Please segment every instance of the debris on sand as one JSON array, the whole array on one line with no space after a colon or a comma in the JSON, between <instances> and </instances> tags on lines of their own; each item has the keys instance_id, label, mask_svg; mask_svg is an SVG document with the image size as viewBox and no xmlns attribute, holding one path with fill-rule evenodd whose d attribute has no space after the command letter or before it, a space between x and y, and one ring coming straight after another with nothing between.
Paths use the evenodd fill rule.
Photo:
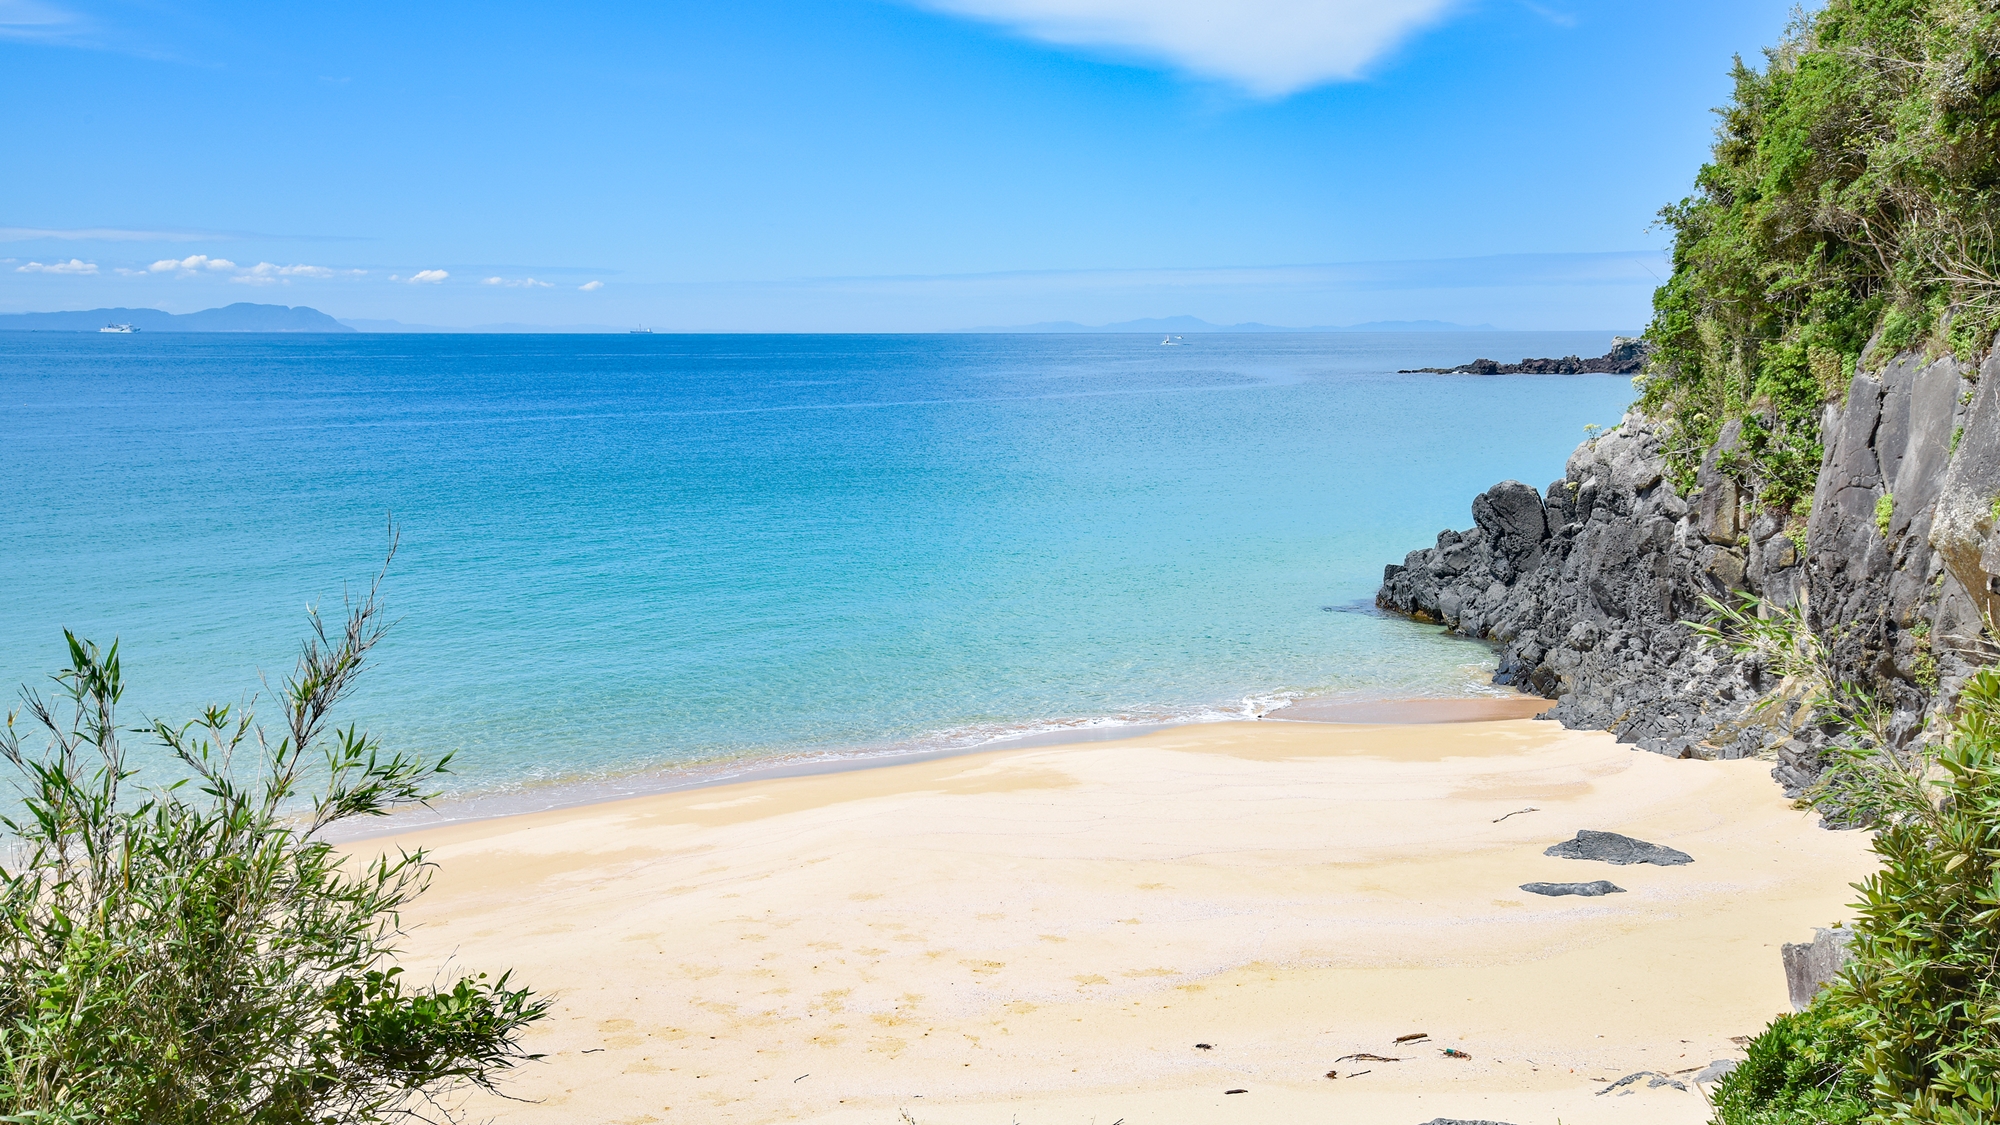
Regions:
<instances>
[{"instance_id":1,"label":"debris on sand","mask_svg":"<svg viewBox=\"0 0 2000 1125\"><path fill-rule=\"evenodd\" d=\"M1670 1076L1651 1071L1642 1071L1630 1074L1608 1085L1598 1092L1597 1096L1602 1096L1627 1087L1634 1087L1640 1079L1648 1079L1646 1085L1648 1089L1666 1086L1685 1092L1687 1088L1684 1083ZM1625 1089L1624 1093L1631 1093L1631 1089Z\"/></svg>"}]
</instances>

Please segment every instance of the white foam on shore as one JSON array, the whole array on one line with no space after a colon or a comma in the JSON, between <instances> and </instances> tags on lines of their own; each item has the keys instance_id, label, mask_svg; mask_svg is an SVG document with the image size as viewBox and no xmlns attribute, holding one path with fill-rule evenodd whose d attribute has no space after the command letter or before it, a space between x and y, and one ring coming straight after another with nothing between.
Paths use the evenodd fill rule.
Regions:
<instances>
[{"instance_id":1,"label":"white foam on shore","mask_svg":"<svg viewBox=\"0 0 2000 1125\"><path fill-rule=\"evenodd\" d=\"M1331 706L1428 700L1503 698L1518 694L1511 689L1490 684L1491 664L1464 665L1465 683L1449 685L1457 691L1351 691L1320 693L1286 690L1250 694L1230 702L1183 707L1141 706L1102 716L964 725L905 740L853 747L747 752L724 758L666 764L614 773L549 775L478 790L445 794L427 808L351 826L335 835L345 840L384 835L418 826L491 819L751 780L871 768L1006 748L1130 738L1177 726L1278 718L1297 705Z\"/></svg>"}]
</instances>

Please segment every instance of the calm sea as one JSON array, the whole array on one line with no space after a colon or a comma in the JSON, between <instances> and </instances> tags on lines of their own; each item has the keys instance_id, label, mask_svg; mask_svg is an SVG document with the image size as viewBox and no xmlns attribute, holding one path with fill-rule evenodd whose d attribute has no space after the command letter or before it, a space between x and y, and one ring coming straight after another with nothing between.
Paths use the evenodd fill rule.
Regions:
<instances>
[{"instance_id":1,"label":"calm sea","mask_svg":"<svg viewBox=\"0 0 2000 1125\"><path fill-rule=\"evenodd\" d=\"M1406 377L1397 367L1604 351L1607 333L1202 335L1170 348L1150 336L116 336L1 333L0 683L42 682L64 662L61 629L123 643L127 721L189 718L201 703L239 701L287 672L309 603L334 608L378 563L392 512L405 538L386 588L398 624L346 713L397 747L459 752L459 786L480 792L574 778L630 778L696 766L952 746L1070 726L1223 717L1297 697L1399 697L1477 693L1492 668L1487 649L1365 609L1385 564L1468 520L1473 493L1508 476L1546 485L1590 423L1613 424L1632 395L1624 377Z\"/></svg>"}]
</instances>

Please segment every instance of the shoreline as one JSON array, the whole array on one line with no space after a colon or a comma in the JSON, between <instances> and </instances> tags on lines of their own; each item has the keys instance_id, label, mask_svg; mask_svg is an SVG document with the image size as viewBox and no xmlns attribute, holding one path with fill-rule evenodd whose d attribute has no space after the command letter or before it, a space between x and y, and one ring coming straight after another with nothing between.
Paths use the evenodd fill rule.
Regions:
<instances>
[{"instance_id":1,"label":"shoreline","mask_svg":"<svg viewBox=\"0 0 2000 1125\"><path fill-rule=\"evenodd\" d=\"M971 756L987 752L1134 739L1176 729L1245 721L1238 718L1140 723L1081 721L1077 726L996 738L985 742L932 749L898 749L801 759L783 759L761 764L738 761L683 768L637 771L614 778L569 779L444 799L422 809L396 814L328 836L334 842L344 844L432 828L593 806L756 781L842 773ZM1258 721L1347 725L1410 725L1459 723L1535 717L1555 707L1555 701L1522 693L1508 695L1357 700L1303 699L1255 716Z\"/></svg>"},{"instance_id":2,"label":"shoreline","mask_svg":"<svg viewBox=\"0 0 2000 1125\"><path fill-rule=\"evenodd\" d=\"M514 971L557 1005L528 1047L547 1056L506 1087L522 1103L480 1099L468 1108L513 1125L572 1120L878 1123L906 1111L921 1125L998 1120L1247 1122L1284 1119L1549 1121L1698 1125L1708 1110L1691 1076L1788 1005L1777 946L1846 915L1848 884L1871 869L1865 834L1825 832L1782 797L1763 762L1672 760L1550 722L1508 720L1399 725L1253 721L1188 725L1126 738L997 749L871 768L751 780L512 817L450 823L347 846L354 855L422 845L439 865L433 890L405 911L409 970ZM1611 867L1541 854L1582 827L1621 831L1692 853L1688 867ZM1519 891L1521 882L1611 878L1626 892L1601 898L1546 898ZM1671 1079L1608 1093L1606 1085L1642 1070ZM1430 1035L1419 1051L1393 1041L1418 1030ZM1343 1060L1361 1052L1403 1061Z\"/></svg>"}]
</instances>

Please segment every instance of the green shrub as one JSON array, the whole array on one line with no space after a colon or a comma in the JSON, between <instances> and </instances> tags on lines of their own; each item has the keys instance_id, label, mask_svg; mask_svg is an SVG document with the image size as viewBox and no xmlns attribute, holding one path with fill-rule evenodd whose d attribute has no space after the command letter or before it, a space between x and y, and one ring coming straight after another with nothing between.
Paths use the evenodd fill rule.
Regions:
<instances>
[{"instance_id":1,"label":"green shrub","mask_svg":"<svg viewBox=\"0 0 2000 1125\"><path fill-rule=\"evenodd\" d=\"M1871 1108L1865 1121L1984 1125L2000 1121L2000 667L1984 666L1967 679L1946 739L1906 751L1888 750L1886 710L1857 686L1834 675L1830 641L1810 631L1798 607L1758 609L1753 598L1732 605L1710 599L1711 621L1694 627L1704 641L1758 657L1784 681L1765 701L1771 708L1795 702L1794 723L1844 727L1837 760L1813 791L1813 800L1830 818L1872 825L1879 871L1858 885L1851 965L1815 1002L1810 1027L1789 1016L1775 1022L1752 1049L1757 1062L1731 1090L1723 1124L1821 1120L1807 1112L1785 1117L1813 1073L1829 1091L1850 1090ZM1841 1086L1850 1072L1866 1081L1858 1087ZM1838 1074L1826 1068L1833 1059L1845 1059ZM1919 628L1920 645L1933 639Z\"/></svg>"},{"instance_id":2,"label":"green shrub","mask_svg":"<svg viewBox=\"0 0 2000 1125\"><path fill-rule=\"evenodd\" d=\"M115 711L123 689L119 655L69 635L70 667L56 677L63 691L53 702L25 690L26 723L47 738L41 754L24 747L12 713L0 749L21 776L22 812L3 823L17 839L18 861L0 870L0 1113L5 1121L191 1125L319 1125L453 1116L442 1098L468 1086L491 1089L498 1075L525 1058L518 1036L547 1009L526 990L481 975L412 987L393 964L398 910L423 890L430 868L421 851L364 863L345 860L323 837L329 826L421 801L446 764L384 754L365 733L330 728L329 712L351 687L367 652L383 635L373 588L332 638L316 615L295 674L284 686L285 729L271 745L249 713L218 706L186 726L154 722L150 730L189 779L141 790L125 757Z\"/></svg>"},{"instance_id":3,"label":"green shrub","mask_svg":"<svg viewBox=\"0 0 2000 1125\"><path fill-rule=\"evenodd\" d=\"M1718 1125L1797 1125L1804 1122L1843 1125L1864 1120L1870 1108L1862 1093L1867 1082L1857 1063L1862 1046L1842 1016L1822 998L1802 1012L1780 1016L1747 1046L1746 1059L1717 1085L1712 1096Z\"/></svg>"},{"instance_id":4,"label":"green shrub","mask_svg":"<svg viewBox=\"0 0 2000 1125\"><path fill-rule=\"evenodd\" d=\"M1873 848L1883 867L1861 884L1853 962L1828 1001L1852 1015L1854 1030L1864 1046L1862 1066L1871 1078L1871 1097L1887 1119L1962 1125L2000 1121L2000 670L1989 665L1968 678L1949 739L1906 761L1887 754L1868 754L1863 763L1883 801Z\"/></svg>"},{"instance_id":5,"label":"green shrub","mask_svg":"<svg viewBox=\"0 0 2000 1125\"><path fill-rule=\"evenodd\" d=\"M1878 498L1875 504L1873 513L1875 525L1878 529L1878 533L1886 540L1889 535L1889 530L1894 514L1894 494L1885 494Z\"/></svg>"}]
</instances>

